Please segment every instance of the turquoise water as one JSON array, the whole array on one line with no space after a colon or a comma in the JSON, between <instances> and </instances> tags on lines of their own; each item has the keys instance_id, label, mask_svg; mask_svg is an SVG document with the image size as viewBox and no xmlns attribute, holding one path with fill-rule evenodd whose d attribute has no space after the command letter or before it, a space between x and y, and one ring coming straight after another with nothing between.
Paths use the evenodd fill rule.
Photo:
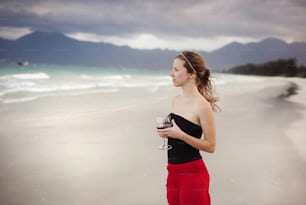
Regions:
<instances>
[{"instance_id":1,"label":"turquoise water","mask_svg":"<svg viewBox=\"0 0 306 205\"><path fill-rule=\"evenodd\" d=\"M171 79L168 75L169 71L165 70L126 69L102 68L67 66L37 65L32 65L25 67L12 65L8 66L0 66L0 103L19 103L31 101L44 97L75 95L83 95L91 93L117 93L124 89L142 88L147 89L152 92L163 86L168 86L172 85ZM241 82L252 82L258 80L259 78L255 77L221 74L213 74L213 79L216 85Z\"/></svg>"}]
</instances>

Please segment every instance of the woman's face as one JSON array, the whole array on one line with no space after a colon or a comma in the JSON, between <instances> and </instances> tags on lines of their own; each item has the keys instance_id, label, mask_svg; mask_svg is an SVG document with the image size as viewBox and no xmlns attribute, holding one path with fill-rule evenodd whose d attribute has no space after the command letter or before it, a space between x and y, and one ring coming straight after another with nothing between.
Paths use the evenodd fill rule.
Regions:
<instances>
[{"instance_id":1,"label":"woman's face","mask_svg":"<svg viewBox=\"0 0 306 205\"><path fill-rule=\"evenodd\" d=\"M171 71L169 75L172 77L173 84L175 87L179 87L184 85L188 80L191 74L187 73L187 69L184 66L184 61L178 58L176 58L175 60L174 58L173 66Z\"/></svg>"}]
</instances>

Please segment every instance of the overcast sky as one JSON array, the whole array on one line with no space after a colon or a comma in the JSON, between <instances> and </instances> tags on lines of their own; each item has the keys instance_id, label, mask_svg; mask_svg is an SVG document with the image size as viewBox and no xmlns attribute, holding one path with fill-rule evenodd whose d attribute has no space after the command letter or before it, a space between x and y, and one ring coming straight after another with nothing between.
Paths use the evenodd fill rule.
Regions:
<instances>
[{"instance_id":1,"label":"overcast sky","mask_svg":"<svg viewBox=\"0 0 306 205\"><path fill-rule=\"evenodd\" d=\"M183 49L194 49L210 51L232 41L245 42L257 41L269 37L278 37L288 42L297 41L306 41L306 0L300 0L173 0L47 0L0 0L0 37L14 39L32 31L55 31L62 32L69 36L80 40L109 42L119 45L128 45L135 48L165 48L178 50Z\"/></svg>"}]
</instances>

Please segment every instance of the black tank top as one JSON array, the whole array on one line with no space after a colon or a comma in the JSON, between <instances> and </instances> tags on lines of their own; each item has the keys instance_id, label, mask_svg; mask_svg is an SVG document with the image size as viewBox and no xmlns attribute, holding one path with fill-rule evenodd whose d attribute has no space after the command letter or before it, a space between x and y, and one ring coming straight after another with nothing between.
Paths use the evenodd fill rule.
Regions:
<instances>
[{"instance_id":1,"label":"black tank top","mask_svg":"<svg viewBox=\"0 0 306 205\"><path fill-rule=\"evenodd\" d=\"M196 149L181 140L172 138L168 138L168 144L172 146L172 148L168 150L168 162L173 164L177 164L189 162L200 159L202 158L198 149ZM179 115L172 113L170 113L170 118L173 119L180 129L186 133L196 138L201 138L202 134L202 128L198 125L190 121Z\"/></svg>"}]
</instances>

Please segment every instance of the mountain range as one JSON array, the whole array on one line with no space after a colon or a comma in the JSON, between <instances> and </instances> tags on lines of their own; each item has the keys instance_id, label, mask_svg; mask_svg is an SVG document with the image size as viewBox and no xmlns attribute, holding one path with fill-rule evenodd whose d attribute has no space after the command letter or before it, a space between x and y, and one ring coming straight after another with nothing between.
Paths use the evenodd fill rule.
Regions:
<instances>
[{"instance_id":1,"label":"mountain range","mask_svg":"<svg viewBox=\"0 0 306 205\"><path fill-rule=\"evenodd\" d=\"M61 33L53 32L34 32L18 39L12 40L0 39L0 64L15 63L21 59L25 59L32 64L45 64L68 65L103 67L130 68L167 69L172 66L172 59L180 52L173 50L151 49L134 49L127 46L118 46L108 43L99 43L79 41L68 37ZM223 70L239 65L249 63L262 63L273 60L281 59L295 58L300 65L306 65L306 42L299 42L287 43L279 39L273 38L268 38L258 42L245 44L234 42L211 52L199 51L203 56L208 66L214 70L218 71Z\"/></svg>"}]
</instances>

